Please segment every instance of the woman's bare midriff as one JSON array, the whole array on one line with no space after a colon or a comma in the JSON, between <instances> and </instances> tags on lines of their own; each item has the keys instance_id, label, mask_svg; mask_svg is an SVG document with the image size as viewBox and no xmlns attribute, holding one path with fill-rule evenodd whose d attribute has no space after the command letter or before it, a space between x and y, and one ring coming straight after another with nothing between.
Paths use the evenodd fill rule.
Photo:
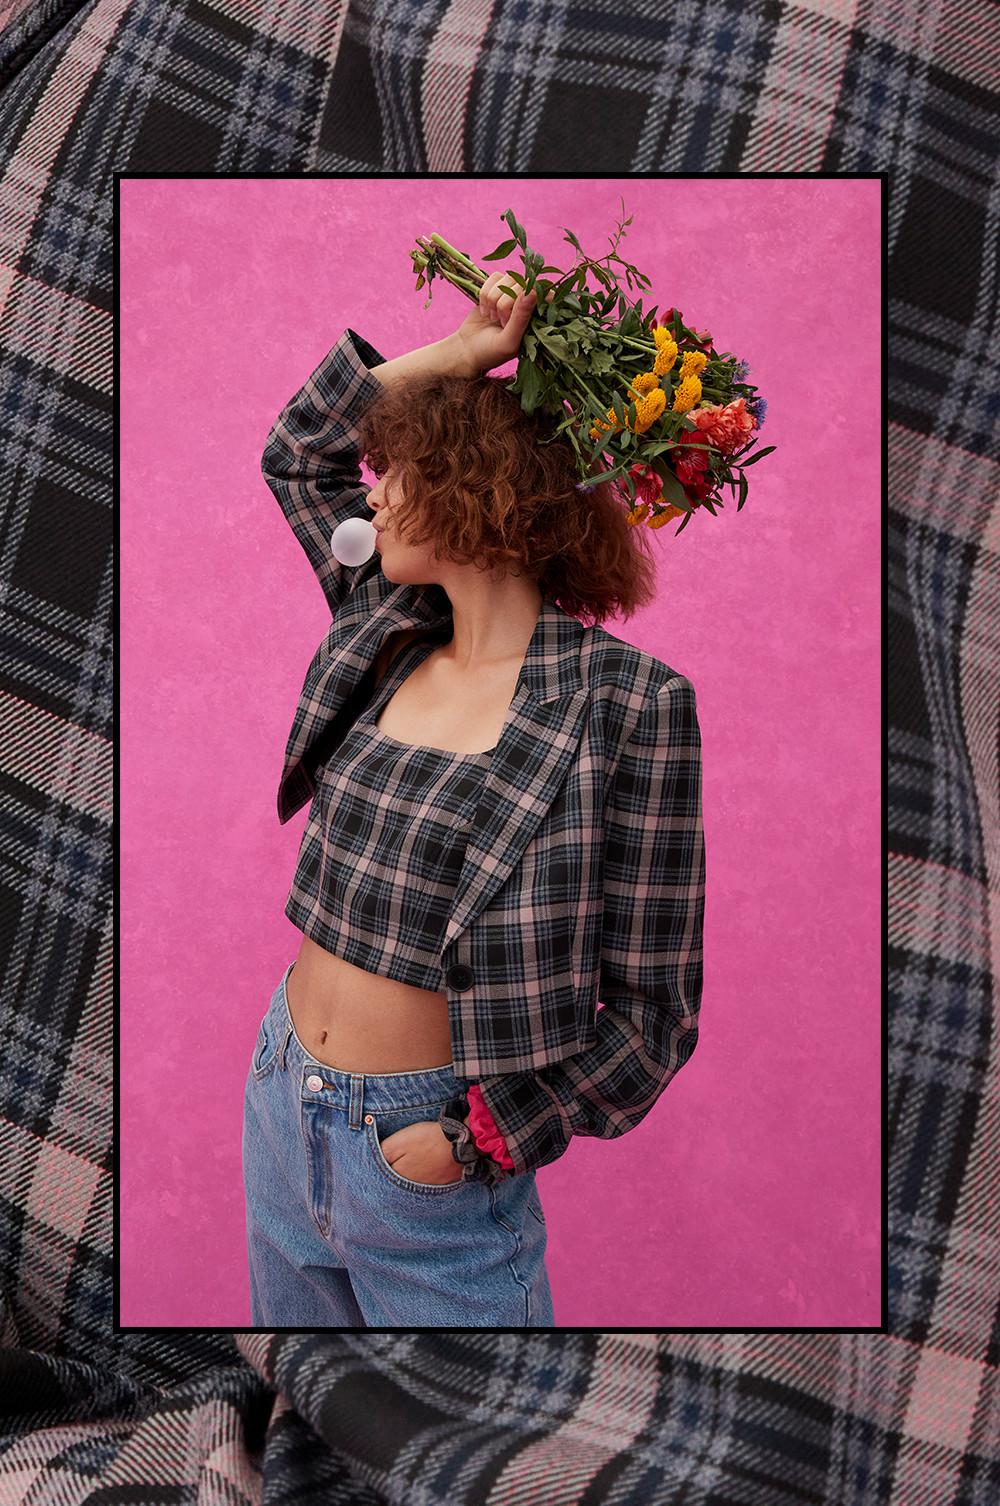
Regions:
<instances>
[{"instance_id":1,"label":"woman's bare midriff","mask_svg":"<svg viewBox=\"0 0 1000 1506\"><path fill-rule=\"evenodd\" d=\"M305 935L286 984L288 1005L297 1036L313 1060L349 1072L387 1073L422 1070L451 1064L452 1054L446 995L366 972L325 950Z\"/></svg>"},{"instance_id":2,"label":"woman's bare midriff","mask_svg":"<svg viewBox=\"0 0 1000 1506\"><path fill-rule=\"evenodd\" d=\"M366 972L338 957L304 935L298 956L285 984L288 1005L297 1036L314 1060L347 1071L378 1073L416 1071L451 1064L453 1056L446 995ZM460 752L488 749L497 742L513 696L522 659L515 656L473 676L453 676L441 662L440 652L431 652L397 689L380 713L380 730L400 741L426 744ZM379 677L392 658L414 634L397 633L375 661Z\"/></svg>"}]
</instances>

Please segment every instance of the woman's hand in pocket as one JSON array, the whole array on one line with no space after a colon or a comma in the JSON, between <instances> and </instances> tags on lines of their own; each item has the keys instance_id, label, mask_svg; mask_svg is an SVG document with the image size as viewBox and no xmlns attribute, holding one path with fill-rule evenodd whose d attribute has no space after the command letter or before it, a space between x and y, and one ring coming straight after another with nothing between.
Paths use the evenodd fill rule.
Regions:
<instances>
[{"instance_id":1,"label":"woman's hand in pocket","mask_svg":"<svg viewBox=\"0 0 1000 1506\"><path fill-rule=\"evenodd\" d=\"M431 1184L441 1184L462 1179L464 1169L453 1157L451 1144L437 1121L420 1121L393 1132L380 1142L383 1156L397 1174L413 1181Z\"/></svg>"}]
</instances>

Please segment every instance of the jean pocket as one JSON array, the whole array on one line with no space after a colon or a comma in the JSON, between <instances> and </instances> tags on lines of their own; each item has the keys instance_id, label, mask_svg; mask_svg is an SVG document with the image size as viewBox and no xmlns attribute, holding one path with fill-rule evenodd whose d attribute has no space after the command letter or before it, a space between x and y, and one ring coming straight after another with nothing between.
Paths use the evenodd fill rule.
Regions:
<instances>
[{"instance_id":1,"label":"jean pocket","mask_svg":"<svg viewBox=\"0 0 1000 1506\"><path fill-rule=\"evenodd\" d=\"M545 1217L537 1187L537 1185L533 1186L529 1197L527 1206L530 1211L540 1223L544 1226L546 1222Z\"/></svg>"},{"instance_id":2,"label":"jean pocket","mask_svg":"<svg viewBox=\"0 0 1000 1506\"><path fill-rule=\"evenodd\" d=\"M385 1157L381 1143L385 1138L410 1124L426 1121L436 1121L448 1098L438 1102L404 1109L387 1110L371 1116L370 1121L365 1121L370 1151L379 1172L399 1187L408 1191L430 1195L453 1194L467 1184L461 1176L447 1183L427 1183L415 1181L398 1173Z\"/></svg>"},{"instance_id":3,"label":"jean pocket","mask_svg":"<svg viewBox=\"0 0 1000 1506\"><path fill-rule=\"evenodd\" d=\"M256 1081L260 1081L267 1077L274 1068L277 1058L277 1039L269 1013L260 1024L250 1066L251 1074Z\"/></svg>"}]
</instances>

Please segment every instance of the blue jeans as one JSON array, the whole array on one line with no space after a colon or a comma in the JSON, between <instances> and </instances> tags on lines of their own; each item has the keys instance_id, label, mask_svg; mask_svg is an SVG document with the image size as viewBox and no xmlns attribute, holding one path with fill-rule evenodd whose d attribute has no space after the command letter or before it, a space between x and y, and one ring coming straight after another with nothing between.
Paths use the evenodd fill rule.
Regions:
<instances>
[{"instance_id":1,"label":"blue jeans","mask_svg":"<svg viewBox=\"0 0 1000 1506\"><path fill-rule=\"evenodd\" d=\"M534 1173L514 1175L493 1186L462 1179L434 1185L413 1181L394 1172L381 1151L382 1139L409 1124L437 1118L443 1105L462 1088L450 1066L388 1074L346 1072L315 1061L299 1041L289 1012L285 984L294 963L289 965L275 991L259 1030L246 1081L242 1143L253 1327L553 1327L553 1310L544 1259L547 1234Z\"/></svg>"}]
</instances>

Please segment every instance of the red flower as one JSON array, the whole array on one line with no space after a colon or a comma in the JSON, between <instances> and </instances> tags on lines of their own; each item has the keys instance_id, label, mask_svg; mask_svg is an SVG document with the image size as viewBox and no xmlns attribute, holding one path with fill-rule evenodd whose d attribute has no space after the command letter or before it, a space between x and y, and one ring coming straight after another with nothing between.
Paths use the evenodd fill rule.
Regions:
<instances>
[{"instance_id":1,"label":"red flower","mask_svg":"<svg viewBox=\"0 0 1000 1506\"><path fill-rule=\"evenodd\" d=\"M702 479L709 466L709 458L706 447L708 443L707 437L694 431L685 431L684 437L678 441L678 447L669 452L673 467L678 477L684 485L694 484Z\"/></svg>"},{"instance_id":2,"label":"red flower","mask_svg":"<svg viewBox=\"0 0 1000 1506\"><path fill-rule=\"evenodd\" d=\"M713 351L711 332L697 330L693 332L695 336L694 347L702 350L707 354ZM672 307L661 314L654 316L653 327L660 325L670 325L676 313L678 321L683 324L683 315Z\"/></svg>"},{"instance_id":3,"label":"red flower","mask_svg":"<svg viewBox=\"0 0 1000 1506\"><path fill-rule=\"evenodd\" d=\"M651 503L656 502L662 499L662 481L653 469L642 463L636 462L628 469L635 485L635 506L644 501Z\"/></svg>"},{"instance_id":4,"label":"red flower","mask_svg":"<svg viewBox=\"0 0 1000 1506\"><path fill-rule=\"evenodd\" d=\"M666 452L675 474L690 498L699 503L714 490L715 482L706 448L708 437L693 431L685 431L683 439L678 441L678 447Z\"/></svg>"}]
</instances>

